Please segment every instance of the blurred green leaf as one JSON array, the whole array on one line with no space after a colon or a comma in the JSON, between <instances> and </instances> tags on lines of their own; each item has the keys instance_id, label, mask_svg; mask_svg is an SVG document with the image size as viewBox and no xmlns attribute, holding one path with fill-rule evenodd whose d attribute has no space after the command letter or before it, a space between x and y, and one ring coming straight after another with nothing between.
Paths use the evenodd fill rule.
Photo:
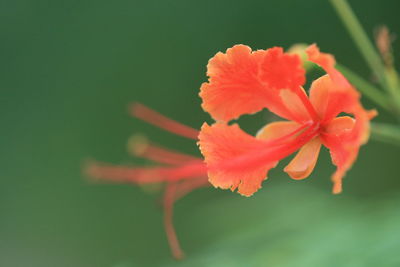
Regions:
<instances>
[{"instance_id":1,"label":"blurred green leaf","mask_svg":"<svg viewBox=\"0 0 400 267\"><path fill-rule=\"evenodd\" d=\"M400 196L389 196L380 201L372 200L361 201L348 195L334 196L311 187L293 185L286 186L259 193L255 200L232 199L218 202L207 207L209 216L202 219L207 227L220 229L223 233L217 233L217 237L213 243L201 250L189 254L187 259L178 263L170 261L170 266L305 266L396 266L400 264L400 256L397 252L400 245L399 237L400 233L400 215L397 210L400 203Z\"/></svg>"}]
</instances>

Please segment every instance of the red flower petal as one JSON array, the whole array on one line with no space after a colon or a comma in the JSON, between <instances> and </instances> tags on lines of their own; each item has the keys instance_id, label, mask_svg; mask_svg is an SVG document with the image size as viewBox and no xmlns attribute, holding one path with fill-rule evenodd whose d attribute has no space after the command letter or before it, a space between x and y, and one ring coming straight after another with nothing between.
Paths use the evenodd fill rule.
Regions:
<instances>
[{"instance_id":1,"label":"red flower petal","mask_svg":"<svg viewBox=\"0 0 400 267\"><path fill-rule=\"evenodd\" d=\"M314 44L307 48L307 53L310 60L324 68L328 74L313 82L310 92L310 99L317 112L322 119L322 124L325 124L325 132L321 133L321 137L323 144L329 148L333 162L337 167L337 171L333 174L332 179L334 183L333 192L336 194L342 192L342 180L347 171L352 165L357 157L360 146L367 141L369 134L369 121L376 115L376 111L368 111L363 108L360 102L360 95L341 73L334 68L335 60L332 55L320 52L318 47ZM352 114L355 120L354 126L350 129L352 123L349 117L333 119L341 112Z\"/></svg>"},{"instance_id":2,"label":"red flower petal","mask_svg":"<svg viewBox=\"0 0 400 267\"><path fill-rule=\"evenodd\" d=\"M330 149L333 164L337 166L337 171L333 174L332 179L334 184L333 191L336 194L342 192L342 180L346 173L351 167L357 157L360 146L367 142L369 134L369 121L376 115L376 111L367 111L360 105L356 105L351 113L355 116L353 127L349 117L340 117L335 119L326 127L327 131L320 135L324 145Z\"/></svg>"},{"instance_id":3,"label":"red flower petal","mask_svg":"<svg viewBox=\"0 0 400 267\"><path fill-rule=\"evenodd\" d=\"M289 108L282 101L278 89L289 89L297 92L301 86L305 81L305 73L299 56L284 53L282 48L277 47L266 50L260 50L252 52L250 47L242 45L237 45L227 50L226 54L219 52L209 61L207 74L209 77L209 82L202 85L200 95L203 100L202 107L206 111L217 121L229 121L238 117L243 114L248 114L257 112L264 108L268 108L271 111L284 118L291 120L297 120L298 116L295 112L293 115Z\"/></svg>"},{"instance_id":4,"label":"red flower petal","mask_svg":"<svg viewBox=\"0 0 400 267\"><path fill-rule=\"evenodd\" d=\"M284 53L282 47L276 47L266 50L264 59L261 63L260 70L260 79L263 83L267 83L269 88L280 89L284 88L294 90L296 90L305 83L305 71L302 66L302 62L299 56L294 54L290 54Z\"/></svg>"},{"instance_id":5,"label":"red flower petal","mask_svg":"<svg viewBox=\"0 0 400 267\"><path fill-rule=\"evenodd\" d=\"M230 126L222 123L218 123L211 126L204 124L200 132L199 139L200 148L208 167L209 181L216 187L220 187L224 189L230 188L232 190L238 189L238 193L246 196L250 196L260 188L262 182L266 177L267 173L271 168L275 167L279 160L294 152L316 135L315 129L310 128L306 130L294 139L290 134L284 137L268 141L259 140L244 132L235 124Z\"/></svg>"},{"instance_id":6,"label":"red flower petal","mask_svg":"<svg viewBox=\"0 0 400 267\"><path fill-rule=\"evenodd\" d=\"M362 107L359 101L359 94L351 87L342 87L343 83L336 84L327 74L314 82L311 91L311 101L317 110L323 117L323 123L327 123L325 130L321 135L324 146L329 147L333 163L337 166L337 170L332 177L334 184L333 192L336 194L342 192L342 180L347 171L352 165L357 157L360 146L367 141L369 134L369 122L373 115ZM349 117L341 117L332 119L342 112L352 114L355 118L355 122Z\"/></svg>"},{"instance_id":7,"label":"red flower petal","mask_svg":"<svg viewBox=\"0 0 400 267\"><path fill-rule=\"evenodd\" d=\"M214 165L234 157L242 155L250 150L251 151L258 147L262 146L263 142L258 140L242 131L237 124L230 126L221 123L210 126L203 124L199 137L199 143L200 149L205 158L207 165ZM228 170L213 170L209 169L208 173L210 183L217 187L224 189L230 188L233 192L237 187L239 193L246 196L250 196L261 187L261 183L266 177L267 171L276 165L278 161L272 161L258 168L249 168L243 167L242 170L232 172Z\"/></svg>"}]
</instances>

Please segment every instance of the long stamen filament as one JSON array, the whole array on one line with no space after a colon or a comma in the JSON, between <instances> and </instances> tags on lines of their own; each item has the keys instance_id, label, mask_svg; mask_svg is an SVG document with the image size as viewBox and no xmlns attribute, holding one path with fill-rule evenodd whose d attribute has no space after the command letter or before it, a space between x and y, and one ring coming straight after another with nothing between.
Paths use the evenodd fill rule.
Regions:
<instances>
[{"instance_id":1,"label":"long stamen filament","mask_svg":"<svg viewBox=\"0 0 400 267\"><path fill-rule=\"evenodd\" d=\"M320 119L315 109L311 103L308 97L304 91L302 90L298 90L298 95L303 104L309 113L314 122L316 122L320 120Z\"/></svg>"},{"instance_id":2,"label":"long stamen filament","mask_svg":"<svg viewBox=\"0 0 400 267\"><path fill-rule=\"evenodd\" d=\"M135 103L130 106L130 111L133 116L156 126L160 128L170 132L186 138L197 140L199 132L198 130L182 124L167 117L139 103Z\"/></svg>"}]
</instances>

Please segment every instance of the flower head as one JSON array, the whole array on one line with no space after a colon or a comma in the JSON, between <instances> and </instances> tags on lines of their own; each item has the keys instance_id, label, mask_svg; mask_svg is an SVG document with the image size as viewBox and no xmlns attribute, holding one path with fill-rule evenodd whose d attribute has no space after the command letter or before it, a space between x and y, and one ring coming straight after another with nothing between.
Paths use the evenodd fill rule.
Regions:
<instances>
[{"instance_id":1,"label":"flower head","mask_svg":"<svg viewBox=\"0 0 400 267\"><path fill-rule=\"evenodd\" d=\"M180 246L173 224L173 206L175 202L197 188L209 186L207 175L206 166L201 158L168 149L149 143L144 138L138 139L136 138L134 142L130 142L130 149L135 155L150 160L158 165L151 167L143 167L121 166L97 162L90 162L86 167L85 171L89 176L98 180L102 180L121 183L131 183L136 185L157 184L161 183L165 184L163 199L164 219L164 225L171 251L175 258L180 259L183 257L183 252ZM170 119L140 104L134 104L132 107L132 115L173 133L191 139L197 139L198 131L194 129Z\"/></svg>"},{"instance_id":2,"label":"flower head","mask_svg":"<svg viewBox=\"0 0 400 267\"><path fill-rule=\"evenodd\" d=\"M237 189L240 194L250 196L259 189L269 170L277 165L279 161L298 150L297 154L284 169L292 179L304 179L310 175L317 161L321 145L326 146L330 151L333 163L338 168L332 177L334 193L340 193L342 189L342 179L357 157L360 146L368 140L369 132L369 122L376 112L364 110L360 102L360 95L341 73L334 68L335 60L332 55L321 53L316 45L311 45L307 49L308 60L321 66L327 74L314 81L308 96L303 87L305 80L305 74L300 57L296 54L285 53L282 48L276 47L265 50L252 51L247 45L237 45L222 53L218 53L209 61L207 74L210 80L201 86L200 95L203 101L202 106L217 122L211 126L203 124L199 137L199 145L208 168L209 181L216 187L233 190ZM244 114L255 113L265 108L286 120L267 124L254 137L241 130L237 124L227 124ZM338 116L344 113L348 115Z\"/></svg>"}]
</instances>

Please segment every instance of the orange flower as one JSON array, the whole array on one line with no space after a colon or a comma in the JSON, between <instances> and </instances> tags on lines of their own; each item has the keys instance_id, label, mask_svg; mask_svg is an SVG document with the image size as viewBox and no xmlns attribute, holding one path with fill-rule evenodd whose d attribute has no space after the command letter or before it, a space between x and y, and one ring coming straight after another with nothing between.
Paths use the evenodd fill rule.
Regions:
<instances>
[{"instance_id":1,"label":"orange flower","mask_svg":"<svg viewBox=\"0 0 400 267\"><path fill-rule=\"evenodd\" d=\"M217 122L210 126L205 123L202 127L199 137L199 145L208 169L209 181L216 187L233 190L237 189L240 194L250 196L259 189L269 170L277 165L280 160L299 150L297 154L284 169L292 179L305 179L313 171L322 144L330 150L333 163L338 168L332 177L334 194L342 192L342 179L357 157L360 146L368 140L370 119L376 115L376 111L366 111L360 103L360 95L341 73L335 69L335 58L331 55L320 52L315 44L308 47L306 51L309 60L321 66L328 73L312 83L308 96L302 87L305 82L305 74L300 57L297 55L284 53L282 48L276 47L265 50L252 51L247 45L237 45L229 49L224 53L218 53L209 61L207 74L210 80L201 86L200 96L203 101L202 106ZM237 124L228 125L228 122L244 114L251 114L266 108L286 120L267 124L254 137L241 130ZM337 116L342 113L349 115Z\"/></svg>"},{"instance_id":2,"label":"orange flower","mask_svg":"<svg viewBox=\"0 0 400 267\"><path fill-rule=\"evenodd\" d=\"M103 180L115 182L132 183L137 185L150 184L165 183L165 187L163 199L164 217L164 225L171 251L175 258L181 259L184 255L177 238L173 223L173 206L175 202L197 188L209 186L207 178L206 166L201 158L196 157L167 149L143 141L133 143L133 151L135 155L152 161L159 164L155 167L139 167L119 166L96 162L89 163L86 167L86 172L89 176L99 180ZM168 118L140 104L136 104L132 106L132 115L168 131L184 137L197 140L198 131Z\"/></svg>"}]
</instances>

